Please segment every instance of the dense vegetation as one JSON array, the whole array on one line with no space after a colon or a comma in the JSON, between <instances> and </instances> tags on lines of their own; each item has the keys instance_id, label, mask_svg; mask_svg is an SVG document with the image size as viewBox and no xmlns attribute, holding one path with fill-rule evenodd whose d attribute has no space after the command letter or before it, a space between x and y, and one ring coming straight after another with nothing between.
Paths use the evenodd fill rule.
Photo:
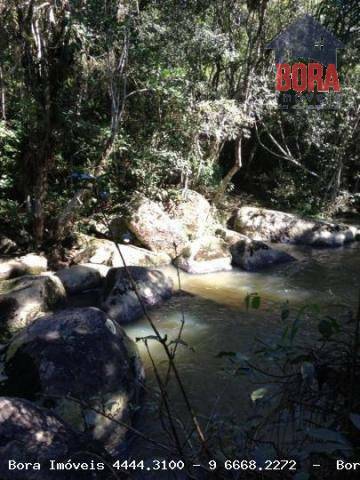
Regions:
<instances>
[{"instance_id":1,"label":"dense vegetation","mask_svg":"<svg viewBox=\"0 0 360 480\"><path fill-rule=\"evenodd\" d=\"M337 304L334 314L324 301L337 299L338 268L349 272L349 291L356 285L356 245L347 265L345 255L323 270L330 257L318 261L316 247L337 247L360 238L358 227L306 220L302 217L328 217L360 210L360 67L358 60L360 9L357 0L0 0L0 254L0 361L0 394L0 408L17 413L11 417L25 422L24 431L30 432L24 409L44 420L44 407L66 412L70 427L88 432L101 424L103 438L90 445L75 442L71 453L91 446L100 458L108 459L107 429L116 431L116 447L124 450L132 446L124 441L126 429L168 457L185 460L188 478L238 478L239 458L244 458L245 478L258 478L253 459L261 466L269 458L297 458L298 472L262 472L262 478L337 478L332 465L338 457L356 460L359 452L360 410L359 372L360 340L360 314ZM279 298L296 297L295 307L286 302L279 316L280 331L270 336L271 322L257 341L246 336L222 351L207 351L218 363L222 377L239 391L248 389L250 408L244 404L244 422L216 412L217 406L227 389L216 398L211 415L197 406L178 355L180 349L197 353L186 337L186 307L203 308L196 295L190 298L182 287L180 270L190 273L212 273L233 268L240 287L229 291L241 314L226 324L221 312L207 299L209 316L235 337L238 331L234 325L255 312L250 328L266 311L264 304L280 310ZM341 94L325 108L304 94L298 108L280 109L275 89L275 55L266 46L275 36L303 14L310 14L346 45L338 54ZM266 287L274 282L274 292L243 292L252 286L249 272L300 260L290 272L283 283L264 274ZM119 326L144 318L148 323L136 340L148 360L149 380L145 385L141 360L128 338ZM144 416L154 416L161 427L161 439L130 422L140 411L143 391L148 397ZM297 258L269 244L290 241L308 249ZM178 294L169 309L156 318L149 309L170 298L174 290ZM6 420L0 423L0 450L13 440ZM168 335L159 319L179 313L179 321ZM301 213L297 215L232 208L251 205ZM165 265L178 281L175 289L166 272L152 270ZM311 461L324 461L323 473L312 472ZM97 238L69 232L90 233L89 224L97 228ZM33 447L32 440L22 440L15 448ZM297 285L291 277L308 272ZM310 299L307 290L318 304L299 305ZM242 343L253 343L245 356ZM112 471L104 478L123 478ZM66 372L57 385L57 371ZM211 330L198 331L211 339ZM24 435L16 423L15 435Z\"/></svg>"},{"instance_id":2,"label":"dense vegetation","mask_svg":"<svg viewBox=\"0 0 360 480\"><path fill-rule=\"evenodd\" d=\"M0 88L1 106L0 137L1 152L0 173L0 211L7 233L21 231L35 240L38 245L49 239L59 241L79 213L90 214L95 200L93 186L110 209L119 209L134 191L143 191L152 197L165 200L179 188L192 187L216 199L235 188L236 193L250 193L266 204L311 213L336 209L339 203L356 201L359 184L359 66L355 57L359 30L359 8L356 0L258 0L220 0L212 2L200 0L91 0L61 1L12 0L0 2ZM264 46L279 32L301 13L311 13L347 45L339 56L342 90L340 107L334 111L300 110L288 112L274 107L274 58Z\"/></svg>"}]
</instances>

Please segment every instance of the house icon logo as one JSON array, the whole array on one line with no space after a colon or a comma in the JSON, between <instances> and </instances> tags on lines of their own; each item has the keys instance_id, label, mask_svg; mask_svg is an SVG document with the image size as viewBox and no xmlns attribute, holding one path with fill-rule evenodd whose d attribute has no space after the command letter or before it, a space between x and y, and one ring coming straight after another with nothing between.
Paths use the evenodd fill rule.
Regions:
<instances>
[{"instance_id":1,"label":"house icon logo","mask_svg":"<svg viewBox=\"0 0 360 480\"><path fill-rule=\"evenodd\" d=\"M265 48L275 50L276 74L276 91L285 92L291 91L300 94L304 92L340 92L341 89L337 69L337 50L344 48L344 44L310 15L305 15L294 22L271 41Z\"/></svg>"},{"instance_id":2,"label":"house icon logo","mask_svg":"<svg viewBox=\"0 0 360 480\"><path fill-rule=\"evenodd\" d=\"M343 49L345 45L341 42L315 19L309 15L305 15L293 23L265 47L275 51L275 58L276 64L285 64L287 60L294 59L306 59L320 63L325 67L331 64L337 65L337 49Z\"/></svg>"}]
</instances>

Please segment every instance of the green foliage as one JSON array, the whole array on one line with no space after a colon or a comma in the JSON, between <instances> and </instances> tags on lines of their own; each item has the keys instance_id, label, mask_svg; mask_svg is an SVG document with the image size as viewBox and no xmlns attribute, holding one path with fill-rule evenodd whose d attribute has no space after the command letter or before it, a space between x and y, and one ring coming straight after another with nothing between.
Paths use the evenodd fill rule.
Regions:
<instances>
[{"instance_id":1,"label":"green foliage","mask_svg":"<svg viewBox=\"0 0 360 480\"><path fill-rule=\"evenodd\" d=\"M229 364L225 370L233 382L243 382L246 377L254 387L249 396L253 408L244 424L234 429L231 421L224 421L221 427L227 436L233 437L228 455L237 458L256 458L259 463L261 459L290 458L297 460L297 479L310 478L309 462L321 463L323 472L331 472L334 460L343 456L354 461L359 448L360 410L360 398L358 365L360 352L359 326L360 318L343 306L334 305L337 315L326 314L316 305L307 305L294 312L286 303L281 312L282 332L268 340L261 339L256 345L252 355L245 356L235 352L221 352L216 356Z\"/></svg>"},{"instance_id":2,"label":"green foliage","mask_svg":"<svg viewBox=\"0 0 360 480\"><path fill-rule=\"evenodd\" d=\"M59 2L51 14L49 4L38 3L30 36L23 36L24 27L11 2L3 7L2 63L7 120L0 123L1 162L0 167L1 199L10 198L22 209L29 196L32 204L40 197L44 197L47 232L51 233L52 225L70 200L77 186L68 181L74 171L105 174L113 208L127 200L135 190L153 197L164 196L164 192L187 187L215 192L236 158L231 144L242 138L240 180L236 179L236 192L255 192L259 198L276 207L312 214L331 207L333 211L349 204L356 208L359 173L359 66L356 60L356 44L352 3L347 10L329 0L274 2L175 2L171 0L142 2L130 1L124 2L91 0L83 4L71 1L71 7L62 9L66 2ZM319 112L302 109L285 113L276 107L273 58L265 49L266 43L299 14L306 12L314 14L348 46L340 60L342 89L340 110ZM55 40L54 31L60 35L57 47L42 51L37 46L40 37L46 46ZM91 204L85 205L84 212L91 212Z\"/></svg>"},{"instance_id":3,"label":"green foliage","mask_svg":"<svg viewBox=\"0 0 360 480\"><path fill-rule=\"evenodd\" d=\"M5 121L0 121L0 149L1 153L0 162L0 195L5 197L9 190L14 187L14 179L15 163L16 157L19 153L20 133L19 131L7 125Z\"/></svg>"}]
</instances>

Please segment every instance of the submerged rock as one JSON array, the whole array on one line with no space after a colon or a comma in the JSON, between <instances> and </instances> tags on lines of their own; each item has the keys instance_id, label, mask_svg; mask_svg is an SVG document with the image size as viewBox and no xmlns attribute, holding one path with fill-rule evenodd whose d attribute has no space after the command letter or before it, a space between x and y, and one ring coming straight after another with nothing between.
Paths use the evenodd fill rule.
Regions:
<instances>
[{"instance_id":1,"label":"submerged rock","mask_svg":"<svg viewBox=\"0 0 360 480\"><path fill-rule=\"evenodd\" d=\"M17 398L0 397L0 479L5 480L64 480L64 472L49 471L50 460L65 462L70 458L79 461L91 461L91 452L97 453L98 449L91 445L85 437L76 432L49 410L40 408L28 401ZM42 470L9 470L8 465L9 460L15 461L17 464L29 462L33 464L40 463ZM90 477L88 472L70 472L66 471L66 479L73 480L80 478L87 479L91 478L96 479L105 478L99 473ZM79 452L90 452L86 455Z\"/></svg>"},{"instance_id":2,"label":"submerged rock","mask_svg":"<svg viewBox=\"0 0 360 480\"><path fill-rule=\"evenodd\" d=\"M107 317L105 313L95 308L79 308L65 310L39 319L12 339L7 349L5 357L5 372L8 378L5 384L5 390L9 395L21 397L36 401L38 405L50 407L65 421L80 432L88 431L93 439L101 441L109 451L113 451L124 439L127 430L123 423L127 424L131 421L132 413L138 408L143 379L143 369L135 346L122 329ZM116 423L110 420L115 418Z\"/></svg>"},{"instance_id":3,"label":"submerged rock","mask_svg":"<svg viewBox=\"0 0 360 480\"><path fill-rule=\"evenodd\" d=\"M232 260L233 264L242 268L248 271L257 271L272 265L290 262L296 260L294 257L284 252L271 248L263 242L246 240L241 240L231 246L230 249L232 256Z\"/></svg>"},{"instance_id":4,"label":"submerged rock","mask_svg":"<svg viewBox=\"0 0 360 480\"><path fill-rule=\"evenodd\" d=\"M212 236L207 236L190 243L174 261L175 265L181 269L189 273L196 274L210 273L220 271L231 270L231 255L225 241L218 237Z\"/></svg>"},{"instance_id":5,"label":"submerged rock","mask_svg":"<svg viewBox=\"0 0 360 480\"><path fill-rule=\"evenodd\" d=\"M70 294L75 294L83 292L87 290L96 288L100 287L101 283L101 275L96 268L92 268L88 266L82 265L74 265L69 268L65 268L60 270L56 272L56 276L60 279L65 288L66 292Z\"/></svg>"},{"instance_id":6,"label":"submerged rock","mask_svg":"<svg viewBox=\"0 0 360 480\"><path fill-rule=\"evenodd\" d=\"M42 256L34 254L27 254L27 255L20 257L8 260L4 259L0 261L0 280L4 280L25 275L36 275L43 272L47 270L48 264L47 259Z\"/></svg>"},{"instance_id":7,"label":"submerged rock","mask_svg":"<svg viewBox=\"0 0 360 480\"><path fill-rule=\"evenodd\" d=\"M359 229L356 227L322 221L318 221L309 219L304 219L296 215L277 211L254 207L243 207L237 210L232 220L235 230L250 237L255 240L277 242L306 244L313 246L335 247L340 246L347 242L354 241L359 234Z\"/></svg>"},{"instance_id":8,"label":"submerged rock","mask_svg":"<svg viewBox=\"0 0 360 480\"><path fill-rule=\"evenodd\" d=\"M0 285L0 329L3 334L12 334L28 325L37 317L45 312L47 312L60 302L64 300L66 296L64 288L61 282L57 277L50 275L41 275L37 276L25 276L2 282Z\"/></svg>"},{"instance_id":9,"label":"submerged rock","mask_svg":"<svg viewBox=\"0 0 360 480\"><path fill-rule=\"evenodd\" d=\"M146 198L140 198L133 202L132 208L132 212L128 220L127 225L129 229L143 245L155 252L166 253L172 258L175 258L186 244L189 239L182 224L178 221L172 218L166 213L161 205Z\"/></svg>"},{"instance_id":10,"label":"submerged rock","mask_svg":"<svg viewBox=\"0 0 360 480\"><path fill-rule=\"evenodd\" d=\"M143 310L129 278L125 268L113 268L109 272L106 278L105 283L102 308L113 319L120 324L128 323L139 318L143 315ZM145 306L150 307L160 304L165 300L171 297L172 293L173 285L172 281L161 272L157 270L153 270L141 267L129 267L128 270L136 285L139 294Z\"/></svg>"}]
</instances>

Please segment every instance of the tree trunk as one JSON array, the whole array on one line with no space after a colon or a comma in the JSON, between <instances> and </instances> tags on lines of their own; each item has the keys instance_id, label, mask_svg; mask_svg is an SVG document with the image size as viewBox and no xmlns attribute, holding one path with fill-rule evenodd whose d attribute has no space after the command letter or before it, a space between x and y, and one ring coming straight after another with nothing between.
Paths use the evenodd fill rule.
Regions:
<instances>
[{"instance_id":1,"label":"tree trunk","mask_svg":"<svg viewBox=\"0 0 360 480\"><path fill-rule=\"evenodd\" d=\"M343 167L343 163L341 159L338 163L337 169L332 178L329 185L328 186L328 198L331 202L335 201L341 187L342 177Z\"/></svg>"},{"instance_id":2,"label":"tree trunk","mask_svg":"<svg viewBox=\"0 0 360 480\"><path fill-rule=\"evenodd\" d=\"M241 136L236 140L235 153L235 160L234 164L229 171L222 180L218 189L216 197L219 198L225 193L226 189L231 181L234 175L239 171L242 166L242 138Z\"/></svg>"},{"instance_id":3,"label":"tree trunk","mask_svg":"<svg viewBox=\"0 0 360 480\"><path fill-rule=\"evenodd\" d=\"M43 104L39 110L40 117L39 120L38 137L33 149L33 156L31 160L31 171L33 178L33 232L36 246L40 246L43 242L45 226L45 212L44 207L48 191L48 174L53 162L54 153L53 136L53 129L54 127L53 120L55 113L55 107L51 97L51 92L50 79L48 79L44 88Z\"/></svg>"},{"instance_id":4,"label":"tree trunk","mask_svg":"<svg viewBox=\"0 0 360 480\"><path fill-rule=\"evenodd\" d=\"M6 121L6 92L4 80L3 70L0 64L0 85L1 105L1 117L3 121Z\"/></svg>"},{"instance_id":5,"label":"tree trunk","mask_svg":"<svg viewBox=\"0 0 360 480\"><path fill-rule=\"evenodd\" d=\"M104 151L98 163L93 169L93 175L96 177L103 175L105 171L115 147L115 143L124 111L127 96L126 93L127 84L126 75L126 68L128 59L129 41L127 32L124 37L124 43L122 51L111 72L111 76L109 88L111 104L111 133L104 147ZM87 188L80 188L69 201L64 210L59 216L53 237L57 241L62 240L75 220L78 213L89 191Z\"/></svg>"},{"instance_id":6,"label":"tree trunk","mask_svg":"<svg viewBox=\"0 0 360 480\"><path fill-rule=\"evenodd\" d=\"M40 246L43 240L45 224L44 203L46 195L46 189L43 175L41 176L34 189L33 212L33 233L36 245L38 247Z\"/></svg>"},{"instance_id":7,"label":"tree trunk","mask_svg":"<svg viewBox=\"0 0 360 480\"><path fill-rule=\"evenodd\" d=\"M89 193L89 189L83 188L78 190L72 198L67 204L64 210L58 219L55 232L54 239L58 240L64 238L66 232L69 225L73 222L77 215L79 210L82 206L84 200Z\"/></svg>"}]
</instances>

